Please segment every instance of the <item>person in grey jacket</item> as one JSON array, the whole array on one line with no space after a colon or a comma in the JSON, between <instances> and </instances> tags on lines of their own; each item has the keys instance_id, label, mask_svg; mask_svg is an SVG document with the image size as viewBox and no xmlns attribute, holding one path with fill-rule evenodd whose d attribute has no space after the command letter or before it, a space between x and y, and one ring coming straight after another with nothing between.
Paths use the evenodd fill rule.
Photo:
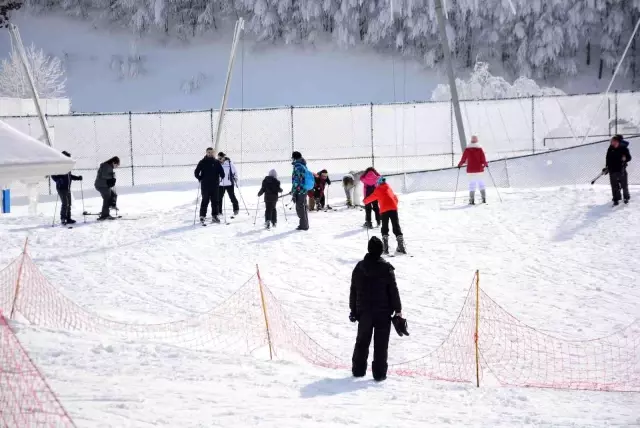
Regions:
<instances>
[{"instance_id":1,"label":"person in grey jacket","mask_svg":"<svg viewBox=\"0 0 640 428\"><path fill-rule=\"evenodd\" d=\"M94 185L96 189L100 194L103 200L102 208L100 216L98 218L99 221L106 220L112 220L115 218L111 216L109 211L111 207L116 208L117 196L116 192L113 189L116 183L115 173L114 169L120 166L120 160L116 155L114 157L101 164L98 170Z\"/></svg>"}]
</instances>

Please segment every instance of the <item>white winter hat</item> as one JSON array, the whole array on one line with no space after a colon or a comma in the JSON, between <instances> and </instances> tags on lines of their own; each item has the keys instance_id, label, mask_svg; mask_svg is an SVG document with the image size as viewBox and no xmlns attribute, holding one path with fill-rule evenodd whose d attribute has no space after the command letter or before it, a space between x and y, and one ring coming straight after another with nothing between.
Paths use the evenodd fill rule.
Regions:
<instances>
[{"instance_id":1,"label":"white winter hat","mask_svg":"<svg viewBox=\"0 0 640 428\"><path fill-rule=\"evenodd\" d=\"M270 170L268 175L274 178L275 178L279 177L277 175L277 171L274 169L272 169Z\"/></svg>"}]
</instances>

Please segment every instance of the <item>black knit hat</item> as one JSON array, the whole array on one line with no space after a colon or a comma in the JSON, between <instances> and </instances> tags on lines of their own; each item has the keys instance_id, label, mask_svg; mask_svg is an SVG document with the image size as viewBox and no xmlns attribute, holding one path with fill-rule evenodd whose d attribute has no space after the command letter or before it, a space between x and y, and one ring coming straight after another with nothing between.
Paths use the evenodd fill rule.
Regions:
<instances>
[{"instance_id":1,"label":"black knit hat","mask_svg":"<svg viewBox=\"0 0 640 428\"><path fill-rule=\"evenodd\" d=\"M369 241L368 244L368 253L375 257L379 257L382 255L383 251L383 244L381 240L376 236L372 236Z\"/></svg>"},{"instance_id":2,"label":"black knit hat","mask_svg":"<svg viewBox=\"0 0 640 428\"><path fill-rule=\"evenodd\" d=\"M295 150L292 154L292 159L297 160L302 158L302 156L300 152L296 151Z\"/></svg>"}]
</instances>

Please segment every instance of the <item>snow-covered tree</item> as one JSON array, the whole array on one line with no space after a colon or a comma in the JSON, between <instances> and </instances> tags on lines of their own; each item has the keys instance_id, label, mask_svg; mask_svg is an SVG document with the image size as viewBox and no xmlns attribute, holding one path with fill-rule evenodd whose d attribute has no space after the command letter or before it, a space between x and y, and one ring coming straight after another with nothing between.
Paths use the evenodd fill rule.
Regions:
<instances>
[{"instance_id":1,"label":"snow-covered tree","mask_svg":"<svg viewBox=\"0 0 640 428\"><path fill-rule=\"evenodd\" d=\"M58 98L64 96L66 81L63 68L60 59L52 56L46 55L42 49L37 49L33 44L26 49L26 56L38 96L45 98ZM0 93L6 97L27 98L31 97L31 90L18 53L14 48L8 58L3 60L0 64Z\"/></svg>"},{"instance_id":2,"label":"snow-covered tree","mask_svg":"<svg viewBox=\"0 0 640 428\"><path fill-rule=\"evenodd\" d=\"M0 28L4 27L8 24L9 20L9 16L10 12L19 9L23 4L23 0L0 0Z\"/></svg>"}]
</instances>

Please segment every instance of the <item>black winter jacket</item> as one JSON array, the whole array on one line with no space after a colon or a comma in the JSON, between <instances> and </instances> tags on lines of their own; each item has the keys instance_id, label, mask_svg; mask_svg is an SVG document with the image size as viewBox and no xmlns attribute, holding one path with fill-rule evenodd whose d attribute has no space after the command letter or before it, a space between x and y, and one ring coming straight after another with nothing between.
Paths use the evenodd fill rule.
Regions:
<instances>
[{"instance_id":1,"label":"black winter jacket","mask_svg":"<svg viewBox=\"0 0 640 428\"><path fill-rule=\"evenodd\" d=\"M74 175L70 173L59 175L52 175L51 178L56 184L56 190L68 191L71 185L71 181L77 181L81 180L80 176Z\"/></svg>"},{"instance_id":2,"label":"black winter jacket","mask_svg":"<svg viewBox=\"0 0 640 428\"><path fill-rule=\"evenodd\" d=\"M258 194L260 196L265 195L264 200L266 202L278 202L278 194L282 192L280 181L276 178L271 176L266 176L262 182L262 186Z\"/></svg>"},{"instance_id":3,"label":"black winter jacket","mask_svg":"<svg viewBox=\"0 0 640 428\"><path fill-rule=\"evenodd\" d=\"M380 316L389 316L396 312L401 312L402 308L400 297L396 282L393 266L380 257L377 258L368 253L355 267L352 274L350 293L350 302L349 304L351 312L358 317L365 313Z\"/></svg>"},{"instance_id":4,"label":"black winter jacket","mask_svg":"<svg viewBox=\"0 0 640 428\"><path fill-rule=\"evenodd\" d=\"M606 155L606 166L609 173L618 173L623 171L627 163L632 159L628 148L621 145L617 148L611 147L610 145ZM623 155L626 158L623 162Z\"/></svg>"},{"instance_id":5,"label":"black winter jacket","mask_svg":"<svg viewBox=\"0 0 640 428\"><path fill-rule=\"evenodd\" d=\"M220 182L225 176L224 170L221 163L215 158L205 156L198 164L194 172L195 178L202 182L202 186L219 186Z\"/></svg>"}]
</instances>

